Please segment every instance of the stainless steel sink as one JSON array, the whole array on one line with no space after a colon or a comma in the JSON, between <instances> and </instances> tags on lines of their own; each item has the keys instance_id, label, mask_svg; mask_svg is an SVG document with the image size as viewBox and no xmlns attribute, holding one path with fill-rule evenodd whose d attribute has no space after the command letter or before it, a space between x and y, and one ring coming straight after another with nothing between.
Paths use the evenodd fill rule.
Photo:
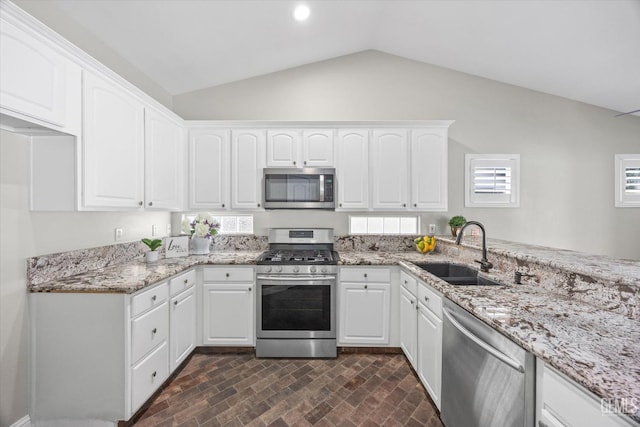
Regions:
<instances>
[{"instance_id":1,"label":"stainless steel sink","mask_svg":"<svg viewBox=\"0 0 640 427\"><path fill-rule=\"evenodd\" d=\"M502 285L502 284L491 279L479 275L479 271L466 265L447 263L415 263L416 266L436 276L452 285L479 285L483 286L492 285Z\"/></svg>"}]
</instances>

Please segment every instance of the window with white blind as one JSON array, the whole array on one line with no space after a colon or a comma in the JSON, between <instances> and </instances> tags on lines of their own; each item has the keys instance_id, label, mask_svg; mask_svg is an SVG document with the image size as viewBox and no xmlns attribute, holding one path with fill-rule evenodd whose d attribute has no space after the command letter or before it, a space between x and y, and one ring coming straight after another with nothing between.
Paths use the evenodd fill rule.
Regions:
<instances>
[{"instance_id":1,"label":"window with white blind","mask_svg":"<svg viewBox=\"0 0 640 427\"><path fill-rule=\"evenodd\" d=\"M640 207L640 154L621 154L615 156L615 207Z\"/></svg>"},{"instance_id":2,"label":"window with white blind","mask_svg":"<svg viewBox=\"0 0 640 427\"><path fill-rule=\"evenodd\" d=\"M349 234L355 235L374 234L400 235L407 234L407 235L418 234L420 227L420 220L419 216L363 216L353 215L349 217Z\"/></svg>"},{"instance_id":3,"label":"window with white blind","mask_svg":"<svg viewBox=\"0 0 640 427\"><path fill-rule=\"evenodd\" d=\"M465 154L465 207L519 207L519 172L520 156L516 154Z\"/></svg>"}]
</instances>

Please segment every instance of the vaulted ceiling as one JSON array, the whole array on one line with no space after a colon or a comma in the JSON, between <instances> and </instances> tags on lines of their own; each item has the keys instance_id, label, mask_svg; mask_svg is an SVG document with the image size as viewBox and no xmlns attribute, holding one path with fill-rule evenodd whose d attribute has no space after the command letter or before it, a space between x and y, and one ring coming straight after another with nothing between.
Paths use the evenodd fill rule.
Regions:
<instances>
[{"instance_id":1,"label":"vaulted ceiling","mask_svg":"<svg viewBox=\"0 0 640 427\"><path fill-rule=\"evenodd\" d=\"M495 80L576 100L622 112L640 109L640 0L345 0L306 1L312 12L304 23L292 20L292 11L299 1L273 0L48 0L173 95L184 93L361 51L373 49Z\"/></svg>"}]
</instances>

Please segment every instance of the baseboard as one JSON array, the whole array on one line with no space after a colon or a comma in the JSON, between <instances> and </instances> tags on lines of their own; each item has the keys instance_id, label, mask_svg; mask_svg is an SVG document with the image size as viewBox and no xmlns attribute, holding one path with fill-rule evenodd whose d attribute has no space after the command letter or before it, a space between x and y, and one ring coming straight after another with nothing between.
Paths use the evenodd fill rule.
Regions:
<instances>
[{"instance_id":1,"label":"baseboard","mask_svg":"<svg viewBox=\"0 0 640 427\"><path fill-rule=\"evenodd\" d=\"M31 422L29 414L24 416L12 424L11 425L10 427L31 427Z\"/></svg>"},{"instance_id":2,"label":"baseboard","mask_svg":"<svg viewBox=\"0 0 640 427\"><path fill-rule=\"evenodd\" d=\"M338 353L341 354L401 354L403 350L399 347L338 347Z\"/></svg>"}]
</instances>

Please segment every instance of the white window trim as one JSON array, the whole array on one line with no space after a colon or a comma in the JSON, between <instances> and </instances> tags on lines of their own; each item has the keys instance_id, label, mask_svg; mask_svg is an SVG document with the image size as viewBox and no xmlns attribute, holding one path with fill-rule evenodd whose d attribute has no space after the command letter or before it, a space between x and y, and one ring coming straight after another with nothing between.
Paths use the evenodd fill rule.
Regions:
<instances>
[{"instance_id":1,"label":"white window trim","mask_svg":"<svg viewBox=\"0 0 640 427\"><path fill-rule=\"evenodd\" d=\"M615 154L615 176L614 180L615 184L615 207L640 207L640 194L634 194L630 193L625 190L626 176L626 168L640 168L640 154Z\"/></svg>"},{"instance_id":2,"label":"white window trim","mask_svg":"<svg viewBox=\"0 0 640 427\"><path fill-rule=\"evenodd\" d=\"M516 208L520 207L520 154L465 154L465 207L483 207L506 208ZM479 195L475 192L474 175L474 168L483 166L488 167L500 167L511 168L511 185L510 194L487 194Z\"/></svg>"}]
</instances>

